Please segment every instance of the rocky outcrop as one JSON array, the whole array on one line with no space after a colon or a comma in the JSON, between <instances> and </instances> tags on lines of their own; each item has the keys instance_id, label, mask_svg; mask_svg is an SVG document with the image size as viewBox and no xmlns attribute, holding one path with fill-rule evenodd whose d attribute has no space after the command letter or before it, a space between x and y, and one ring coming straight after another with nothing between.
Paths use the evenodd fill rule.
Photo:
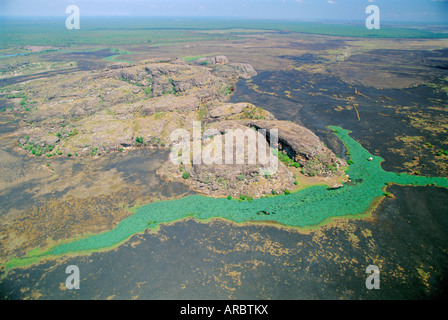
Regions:
<instances>
[{"instance_id":1,"label":"rocky outcrop","mask_svg":"<svg viewBox=\"0 0 448 320\"><path fill-rule=\"evenodd\" d=\"M215 105L211 107L206 119L209 122L220 121L225 120L248 119L256 119L275 120L275 117L269 112L250 103L242 102L244 103L227 103Z\"/></svg>"},{"instance_id":2,"label":"rocky outcrop","mask_svg":"<svg viewBox=\"0 0 448 320\"><path fill-rule=\"evenodd\" d=\"M213 74L218 76L227 78L231 77L235 77L242 79L249 79L258 74L250 64L240 63L229 63L227 56L214 56L216 57L198 58L194 63L198 65L206 66L210 66Z\"/></svg>"},{"instance_id":3,"label":"rocky outcrop","mask_svg":"<svg viewBox=\"0 0 448 320\"><path fill-rule=\"evenodd\" d=\"M205 116L208 108L227 100L230 92L228 88L235 86L236 77L214 74L208 67L188 64L180 59L157 59L130 66L121 64L109 65L100 71L92 72L76 72L69 79L63 76L37 82L30 83L27 88L33 95L33 100L38 101L24 119L24 125L18 137L29 136L29 140L20 139L19 143L30 152L34 150L30 145L37 145L34 154L41 155L40 151L51 156L72 154L85 155L111 152L126 146L134 146L136 137L141 137L145 141L156 141L166 143L157 133L169 134L168 130L174 130L176 126L186 126L180 123L191 117L184 114L201 111ZM216 57L212 62L216 64L229 62L225 57ZM162 119L161 113L169 113L167 117ZM158 130L151 130L150 126L156 126Z\"/></svg>"},{"instance_id":4,"label":"rocky outcrop","mask_svg":"<svg viewBox=\"0 0 448 320\"><path fill-rule=\"evenodd\" d=\"M203 65L210 65L221 64L225 64L229 63L228 57L220 55L222 56L218 56L206 58L200 58L196 60L196 64Z\"/></svg>"},{"instance_id":5,"label":"rocky outcrop","mask_svg":"<svg viewBox=\"0 0 448 320\"><path fill-rule=\"evenodd\" d=\"M299 125L287 121L271 120L249 120L242 119L238 120L226 120L215 122L209 127L216 129L223 134L228 130L243 126L243 128L254 128L258 131L262 129L266 131L266 139L270 142L270 131L274 129L278 131L278 149L300 165L303 174L310 176L325 176L340 175L344 173L342 168L348 165L346 161L337 157L331 150L327 148L321 140L312 132L308 129Z\"/></svg>"},{"instance_id":6,"label":"rocky outcrop","mask_svg":"<svg viewBox=\"0 0 448 320\"><path fill-rule=\"evenodd\" d=\"M299 125L286 121L278 121L269 113L249 103L225 103L212 107L206 119L207 121L203 132L202 151L202 156L213 153L212 160L218 151L217 158L222 162L199 162L191 155L191 163L174 163L167 162L166 166L160 169L159 173L169 180L182 181L198 192L214 196L234 196L249 195L255 198L274 193L280 193L294 189L296 183L293 172L307 176L333 178L332 185L340 185L334 178L346 175L343 169L348 163L336 157L313 132ZM259 161L249 161L249 157L256 155L261 151L273 158L271 148L278 147L279 152L289 156L289 161L284 162L284 157L277 156L277 171L273 174L265 174L272 163L263 163ZM235 138L245 142L242 152L233 154L232 164L228 164L225 154L226 141L231 141ZM278 130L278 146L269 145L271 130ZM249 144L248 136L256 137L256 141L265 141L264 147L258 143ZM258 150L261 146L266 150ZM186 174L187 179L181 177ZM236 162L239 156L240 162ZM257 109L258 114L254 113Z\"/></svg>"},{"instance_id":7,"label":"rocky outcrop","mask_svg":"<svg viewBox=\"0 0 448 320\"><path fill-rule=\"evenodd\" d=\"M219 196L230 195L234 196L245 195L257 197L272 193L281 193L295 188L295 175L330 177L344 174L341 168L347 164L337 157L308 129L287 121L279 121L269 112L250 103L227 103L228 98L238 79L250 77L257 74L249 64L230 63L222 56L210 58L205 65L191 64L179 59L168 60L162 59L145 62L131 66L120 65L115 68L111 66L96 72L76 72L69 78L57 77L39 82L31 82L28 86L28 91L33 93L36 102L33 110L28 113L24 119L22 130L18 132L19 150L35 156L55 157L60 156L97 156L107 153L145 147L173 148L170 134L177 129L183 129L192 134L194 121L202 120L204 133L210 134L203 137L202 151L213 150L215 144L233 136L244 138L244 151L234 152L231 165L222 158L222 162L167 163L158 171L164 178L186 183L193 189L205 194ZM276 167L272 172L272 162L248 161L255 155L264 155L271 159L275 158ZM278 145L269 146L271 130L278 130ZM250 144L248 136L256 137L263 144ZM282 154L271 152L276 146Z\"/></svg>"},{"instance_id":8,"label":"rocky outcrop","mask_svg":"<svg viewBox=\"0 0 448 320\"><path fill-rule=\"evenodd\" d=\"M276 121L254 120L244 121L245 125L254 127L258 130L265 129L269 139L269 131L273 129L278 130L279 148L291 158L302 166L302 170L304 174L314 176L328 176L337 173L341 173L341 168L347 166L346 161L337 157L331 150L327 148L324 144L313 132L306 128L287 121Z\"/></svg>"},{"instance_id":9,"label":"rocky outcrop","mask_svg":"<svg viewBox=\"0 0 448 320\"><path fill-rule=\"evenodd\" d=\"M257 73L250 64L239 63L235 63L233 64L219 65L215 65L212 70L212 74L222 77L236 77L239 79L249 79L257 75Z\"/></svg>"},{"instance_id":10,"label":"rocky outcrop","mask_svg":"<svg viewBox=\"0 0 448 320\"><path fill-rule=\"evenodd\" d=\"M188 184L190 188L204 194L215 196L226 196L239 197L243 195L254 197L259 197L274 193L283 193L286 189L291 190L295 187L293 173L282 163L275 160L275 170L271 171L271 162L260 163L256 158L250 159L253 155L257 155L260 147L264 148L263 152L274 160L276 156L272 154L268 142L263 145L244 143L243 152L234 152L230 158L226 158L224 148L219 150L217 154L212 151L219 139L224 147L228 138L243 140L246 134L245 130L249 130L258 141L265 140L265 136L240 123L228 121L223 125L227 128L221 127L222 135L217 136L203 137L201 160L192 157L190 163L183 163L179 164L168 161L159 171L162 176L173 181L182 181ZM217 155L218 162L206 160L208 154L212 158ZM206 129L218 128L219 121ZM181 178L187 172L188 179ZM232 129L232 133L225 130Z\"/></svg>"}]
</instances>

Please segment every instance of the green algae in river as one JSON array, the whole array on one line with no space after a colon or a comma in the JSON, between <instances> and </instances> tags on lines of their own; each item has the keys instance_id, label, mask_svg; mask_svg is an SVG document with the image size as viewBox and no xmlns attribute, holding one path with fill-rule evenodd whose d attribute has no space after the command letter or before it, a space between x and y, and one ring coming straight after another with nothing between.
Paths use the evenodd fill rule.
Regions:
<instances>
[{"instance_id":1,"label":"green algae in river","mask_svg":"<svg viewBox=\"0 0 448 320\"><path fill-rule=\"evenodd\" d=\"M330 127L346 146L353 162L349 167L346 172L355 183L346 184L341 188L334 190L330 190L325 186L318 185L286 195L256 199L249 201L241 201L195 195L180 199L153 203L141 207L130 217L120 222L114 230L60 244L42 252L36 251L23 258L15 258L4 264L7 270L15 267L28 265L37 262L46 257L68 254L79 254L88 253L115 247L137 233L141 233L148 228L152 229L163 223L168 223L194 216L197 219L204 219L223 218L239 223L251 221L256 222L275 222L286 226L303 228L315 226L323 223L328 219L339 217L355 217L370 212L384 195L384 187L390 183L419 186L432 185L448 188L448 179L444 178L415 176L406 174L393 173L384 171L381 166L382 158L372 155L348 135L350 131L337 127ZM266 211L273 214L267 215L260 215L259 211Z\"/></svg>"}]
</instances>

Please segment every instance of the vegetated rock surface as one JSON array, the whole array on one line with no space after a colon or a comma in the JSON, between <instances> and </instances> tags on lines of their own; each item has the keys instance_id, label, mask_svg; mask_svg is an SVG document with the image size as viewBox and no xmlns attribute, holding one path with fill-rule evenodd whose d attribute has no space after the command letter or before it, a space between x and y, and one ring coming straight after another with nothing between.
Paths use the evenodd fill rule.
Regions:
<instances>
[{"instance_id":1,"label":"vegetated rock surface","mask_svg":"<svg viewBox=\"0 0 448 320\"><path fill-rule=\"evenodd\" d=\"M50 79L35 80L9 90L9 94L20 96L24 100L16 99L16 108L27 107L18 135L17 151L44 157L93 157L112 152L121 152L140 147L153 147L172 148L174 143L170 141L170 134L177 129L184 129L193 137L193 121L201 121L203 130L213 129L224 142L230 130L240 129L237 136L251 131L263 145L244 144L244 154L234 154L234 164L203 163L199 164L173 163L169 160L158 171L165 179L185 182L192 188L205 194L219 196L230 195L234 196L245 195L255 197L292 190L297 183L293 173L314 176L343 176L345 161L338 158L308 129L287 121L279 121L270 113L249 103L226 103L239 78L247 79L257 74L250 64L230 63L225 56L216 56L189 63L179 59L153 59L134 65L119 63L110 65L99 71L87 71L75 72L70 76L57 76ZM259 152L272 156L271 149L276 146L268 146L270 131L278 130L278 147L280 151L277 171L273 174L264 170L271 164L249 163L248 159ZM212 150L217 137L202 140L202 150ZM238 156L242 163L235 163Z\"/></svg>"},{"instance_id":2,"label":"vegetated rock surface","mask_svg":"<svg viewBox=\"0 0 448 320\"><path fill-rule=\"evenodd\" d=\"M19 142L31 152L37 148L39 152L53 156L70 154L87 155L93 154L98 155L135 145L135 139L141 136L146 143L157 144L166 143L166 135L177 127L187 127L194 117L207 114L209 106L227 99L238 79L248 76L246 71L239 71L239 67L225 66L233 72L221 72L216 65L203 66L191 65L180 59L156 59L133 65L118 64L110 65L99 71L75 72L69 76L58 76L29 82L11 93L21 97L25 95L28 110L25 114ZM21 98L12 100L18 109ZM252 68L251 75L257 74Z\"/></svg>"}]
</instances>

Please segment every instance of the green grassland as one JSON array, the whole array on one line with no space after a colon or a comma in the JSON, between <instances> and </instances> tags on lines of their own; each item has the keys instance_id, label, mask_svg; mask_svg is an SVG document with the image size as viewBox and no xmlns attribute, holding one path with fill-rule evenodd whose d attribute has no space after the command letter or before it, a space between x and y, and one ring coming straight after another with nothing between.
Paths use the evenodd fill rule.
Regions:
<instances>
[{"instance_id":1,"label":"green grassland","mask_svg":"<svg viewBox=\"0 0 448 320\"><path fill-rule=\"evenodd\" d=\"M368 30L363 24L334 24L287 21L261 20L202 19L134 18L93 18L89 17L81 18L80 30L68 30L65 26L65 17L56 18L28 19L22 18L13 20L2 18L0 22L1 31L0 36L0 52L6 51L12 46L35 45L60 46L91 45L125 45L136 44L163 45L197 41L230 39L240 34L277 31L349 37L386 38L448 38L447 34L420 29L389 26L384 26L379 30Z\"/></svg>"}]
</instances>

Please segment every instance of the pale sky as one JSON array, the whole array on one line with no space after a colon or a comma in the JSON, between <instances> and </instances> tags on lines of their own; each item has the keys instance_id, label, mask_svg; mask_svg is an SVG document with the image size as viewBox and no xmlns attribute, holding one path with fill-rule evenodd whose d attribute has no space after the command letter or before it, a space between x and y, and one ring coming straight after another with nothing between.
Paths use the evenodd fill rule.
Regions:
<instances>
[{"instance_id":1,"label":"pale sky","mask_svg":"<svg viewBox=\"0 0 448 320\"><path fill-rule=\"evenodd\" d=\"M380 8L382 21L437 22L443 22L448 23L448 0L0 0L0 16L60 16L65 15L65 8L71 4L77 5L80 9L81 14L85 16L151 16L166 17L170 16L181 17L223 17L256 18L311 20L336 20L355 21L366 20L365 8L369 5L374 4Z\"/></svg>"}]
</instances>

